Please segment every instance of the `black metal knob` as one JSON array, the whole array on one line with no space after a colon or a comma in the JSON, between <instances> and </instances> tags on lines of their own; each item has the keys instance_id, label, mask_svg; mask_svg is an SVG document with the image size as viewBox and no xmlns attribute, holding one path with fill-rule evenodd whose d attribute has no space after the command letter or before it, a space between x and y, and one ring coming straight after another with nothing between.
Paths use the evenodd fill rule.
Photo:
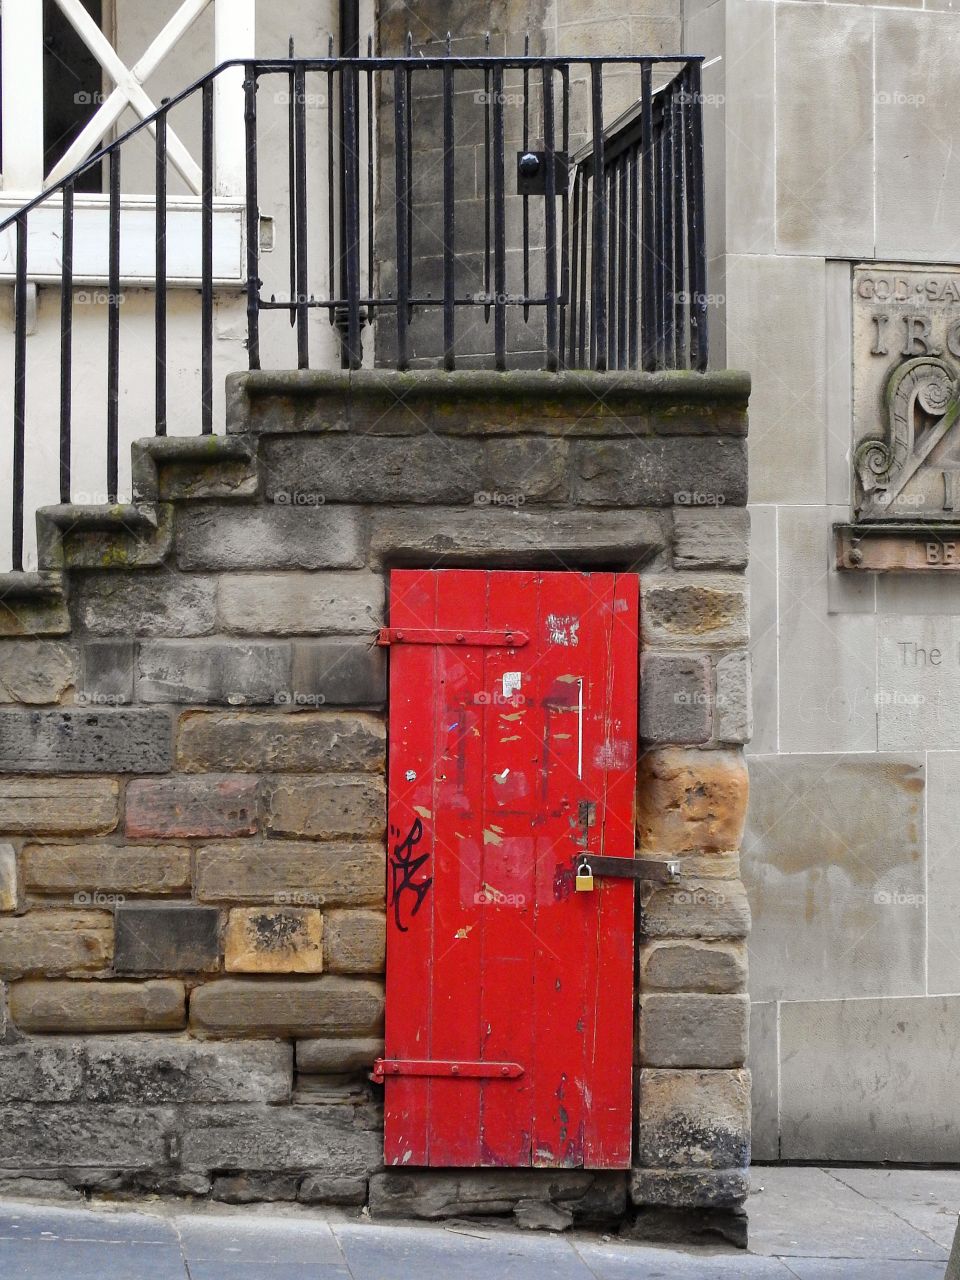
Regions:
<instances>
[{"instance_id":1,"label":"black metal knob","mask_svg":"<svg viewBox=\"0 0 960 1280\"><path fill-rule=\"evenodd\" d=\"M533 177L540 171L540 158L534 153L527 152L520 157L518 166L520 175L524 177Z\"/></svg>"}]
</instances>

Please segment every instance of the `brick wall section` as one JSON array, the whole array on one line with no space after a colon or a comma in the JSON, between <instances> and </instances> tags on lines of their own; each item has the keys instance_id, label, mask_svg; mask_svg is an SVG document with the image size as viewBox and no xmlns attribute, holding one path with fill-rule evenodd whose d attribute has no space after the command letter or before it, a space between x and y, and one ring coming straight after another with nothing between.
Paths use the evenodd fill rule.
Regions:
<instances>
[{"instance_id":1,"label":"brick wall section","mask_svg":"<svg viewBox=\"0 0 960 1280\"><path fill-rule=\"evenodd\" d=\"M746 656L745 378L735 375L364 374L241 375L229 381L227 437L143 442L134 447L135 503L106 511L61 506L41 513L41 572L0 579L0 973L7 1015L0 1051L0 1179L60 1179L80 1188L146 1188L236 1199L289 1198L375 1204L378 1212L477 1212L504 1199L552 1198L572 1220L622 1213L627 1190L639 1210L731 1208L742 1200L747 1157L745 943L749 920L736 857L747 789L741 746L749 734L749 668ZM402 564L630 568L643 574L639 845L649 855L682 859L683 884L644 893L640 962L637 1167L632 1175L515 1173L508 1192L495 1170L449 1180L383 1173L377 1099L364 1074L383 1044L386 659L373 642L385 615L385 571Z\"/></svg>"}]
</instances>

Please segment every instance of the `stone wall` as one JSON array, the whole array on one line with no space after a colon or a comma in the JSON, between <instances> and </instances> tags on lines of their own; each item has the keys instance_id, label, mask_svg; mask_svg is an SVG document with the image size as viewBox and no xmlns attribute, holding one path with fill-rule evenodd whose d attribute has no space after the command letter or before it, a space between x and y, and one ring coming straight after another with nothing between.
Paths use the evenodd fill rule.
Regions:
<instances>
[{"instance_id":1,"label":"stone wall","mask_svg":"<svg viewBox=\"0 0 960 1280\"><path fill-rule=\"evenodd\" d=\"M727 1230L743 1199L749 1150L745 936L750 925L737 857L747 795L741 745L749 735L745 486L746 381L741 375L239 374L228 385L228 436L141 441L134 450L135 503L115 508L50 507L38 515L41 572L0 579L0 967L7 1014L0 1052L0 1187L54 1179L71 1187L363 1204L381 1213L511 1212L556 1223L624 1215L628 1190L641 1234L661 1230L679 1208ZM633 1176L572 1171L384 1173L378 1091L365 1077L383 1042L386 653L373 644L386 613L386 570L415 564L637 569L642 589L639 845L646 854L681 858L682 884L644 891L639 954L638 1113Z\"/></svg>"}]
</instances>

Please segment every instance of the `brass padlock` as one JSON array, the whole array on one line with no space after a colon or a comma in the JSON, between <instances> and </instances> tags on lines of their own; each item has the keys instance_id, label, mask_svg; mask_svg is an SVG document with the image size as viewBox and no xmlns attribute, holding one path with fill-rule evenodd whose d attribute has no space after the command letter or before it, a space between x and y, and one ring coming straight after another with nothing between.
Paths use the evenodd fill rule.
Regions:
<instances>
[{"instance_id":1,"label":"brass padlock","mask_svg":"<svg viewBox=\"0 0 960 1280\"><path fill-rule=\"evenodd\" d=\"M575 888L577 892L593 891L594 887L594 880L592 870L588 862L584 860L577 867L575 882Z\"/></svg>"}]
</instances>

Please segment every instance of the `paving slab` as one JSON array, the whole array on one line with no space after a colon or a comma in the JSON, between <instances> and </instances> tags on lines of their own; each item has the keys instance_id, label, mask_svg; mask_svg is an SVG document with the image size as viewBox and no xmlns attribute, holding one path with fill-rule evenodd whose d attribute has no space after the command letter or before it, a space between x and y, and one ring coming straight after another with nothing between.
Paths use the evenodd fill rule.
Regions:
<instances>
[{"instance_id":1,"label":"paving slab","mask_svg":"<svg viewBox=\"0 0 960 1280\"><path fill-rule=\"evenodd\" d=\"M829 1169L831 1176L915 1227L950 1252L960 1212L960 1172L954 1170L886 1169Z\"/></svg>"},{"instance_id":2,"label":"paving slab","mask_svg":"<svg viewBox=\"0 0 960 1280\"><path fill-rule=\"evenodd\" d=\"M706 1249L682 1250L665 1246L599 1244L577 1240L574 1247L597 1280L742 1280L791 1280L791 1271L778 1259L753 1256L734 1249L722 1252Z\"/></svg>"},{"instance_id":3,"label":"paving slab","mask_svg":"<svg viewBox=\"0 0 960 1280\"><path fill-rule=\"evenodd\" d=\"M352 1274L345 1266L305 1263L267 1262L204 1261L189 1263L189 1280L353 1280Z\"/></svg>"},{"instance_id":4,"label":"paving slab","mask_svg":"<svg viewBox=\"0 0 960 1280\"><path fill-rule=\"evenodd\" d=\"M107 1242L133 1244L177 1244L177 1231L171 1222L153 1214L120 1211L107 1207L98 1206L95 1212L86 1207L54 1207L22 1202L6 1202L0 1206L0 1242L15 1239L29 1241Z\"/></svg>"},{"instance_id":5,"label":"paving slab","mask_svg":"<svg viewBox=\"0 0 960 1280\"><path fill-rule=\"evenodd\" d=\"M800 1280L944 1280L944 1267L942 1262L920 1262L853 1259L845 1258L787 1258L783 1260L789 1268L789 1274Z\"/></svg>"},{"instance_id":6,"label":"paving slab","mask_svg":"<svg viewBox=\"0 0 960 1280\"><path fill-rule=\"evenodd\" d=\"M5 1280L190 1280L178 1245L156 1243L137 1244L102 1241L80 1243L61 1239L41 1241L24 1239L13 1241L0 1239L0 1272Z\"/></svg>"},{"instance_id":7,"label":"paving slab","mask_svg":"<svg viewBox=\"0 0 960 1280\"><path fill-rule=\"evenodd\" d=\"M883 1259L894 1261L946 1260L947 1250L908 1222L839 1180L830 1170L795 1167L774 1166L752 1170L753 1191L748 1201L751 1252L767 1256L800 1257Z\"/></svg>"},{"instance_id":8,"label":"paving slab","mask_svg":"<svg viewBox=\"0 0 960 1280\"><path fill-rule=\"evenodd\" d=\"M310 1265L314 1267L343 1264L343 1257L330 1225L323 1218L300 1215L290 1218L268 1217L253 1213L241 1218L230 1215L215 1216L178 1214L174 1220L184 1255L193 1273L195 1263L262 1264Z\"/></svg>"}]
</instances>

